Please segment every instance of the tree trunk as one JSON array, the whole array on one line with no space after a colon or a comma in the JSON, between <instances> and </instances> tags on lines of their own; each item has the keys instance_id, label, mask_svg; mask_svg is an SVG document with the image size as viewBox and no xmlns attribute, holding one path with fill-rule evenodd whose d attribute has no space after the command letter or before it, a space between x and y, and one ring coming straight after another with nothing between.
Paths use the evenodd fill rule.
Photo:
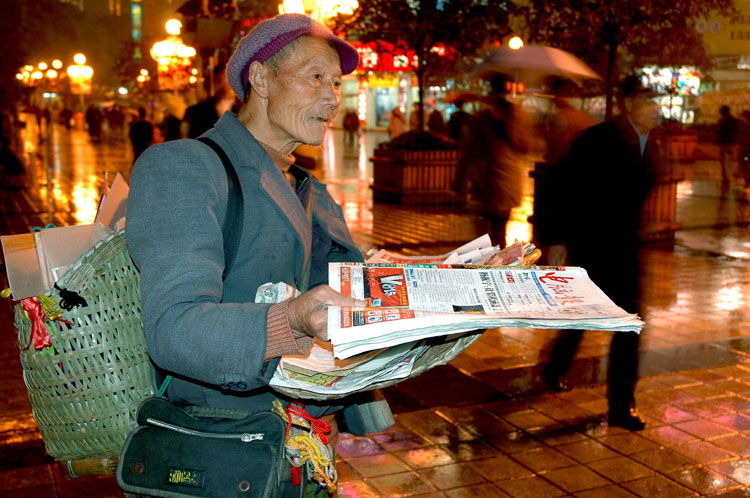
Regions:
<instances>
[{"instance_id":1,"label":"tree trunk","mask_svg":"<svg viewBox=\"0 0 750 498\"><path fill-rule=\"evenodd\" d=\"M418 114L419 131L425 131L424 114L424 87L423 85L424 69L420 68L416 73L417 78L418 82L418 91L419 99ZM421 60L420 63L421 66Z\"/></svg>"},{"instance_id":2,"label":"tree trunk","mask_svg":"<svg viewBox=\"0 0 750 498\"><path fill-rule=\"evenodd\" d=\"M613 92L615 72L615 65L618 45L615 41L608 44L609 48L608 56L606 80L605 84L606 88L605 113L605 120L610 120L613 116L613 111L612 107L613 101Z\"/></svg>"}]
</instances>

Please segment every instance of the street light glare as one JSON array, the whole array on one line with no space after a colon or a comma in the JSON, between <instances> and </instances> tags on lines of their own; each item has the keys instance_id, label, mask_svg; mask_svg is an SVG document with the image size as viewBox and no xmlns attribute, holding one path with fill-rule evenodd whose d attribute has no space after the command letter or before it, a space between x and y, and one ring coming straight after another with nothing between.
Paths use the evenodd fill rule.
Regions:
<instances>
[{"instance_id":1,"label":"street light glare","mask_svg":"<svg viewBox=\"0 0 750 498\"><path fill-rule=\"evenodd\" d=\"M279 6L279 10L281 14L286 13L293 13L306 14L304 4L302 0L284 0Z\"/></svg>"},{"instance_id":2,"label":"street light glare","mask_svg":"<svg viewBox=\"0 0 750 498\"><path fill-rule=\"evenodd\" d=\"M168 34L176 36L180 35L182 24L179 20L175 19L168 19L165 24L165 28Z\"/></svg>"},{"instance_id":3,"label":"street light glare","mask_svg":"<svg viewBox=\"0 0 750 498\"><path fill-rule=\"evenodd\" d=\"M86 60L86 59L85 55L81 53L76 53L73 58L75 63L80 65L85 64Z\"/></svg>"},{"instance_id":4,"label":"street light glare","mask_svg":"<svg viewBox=\"0 0 750 498\"><path fill-rule=\"evenodd\" d=\"M38 69L42 71L46 70L48 66L47 65L45 62L40 62L38 65Z\"/></svg>"},{"instance_id":5,"label":"street light glare","mask_svg":"<svg viewBox=\"0 0 750 498\"><path fill-rule=\"evenodd\" d=\"M512 50L517 50L523 47L524 43L520 37L516 36L514 36L509 40L508 44L509 48L514 49Z\"/></svg>"},{"instance_id":6,"label":"street light glare","mask_svg":"<svg viewBox=\"0 0 750 498\"><path fill-rule=\"evenodd\" d=\"M182 58L190 58L196 56L196 51L194 47L181 44L176 47L177 49L176 53L177 57Z\"/></svg>"},{"instance_id":7,"label":"street light glare","mask_svg":"<svg viewBox=\"0 0 750 498\"><path fill-rule=\"evenodd\" d=\"M63 64L59 59L54 59L51 64L54 69L58 70L62 68Z\"/></svg>"},{"instance_id":8,"label":"street light glare","mask_svg":"<svg viewBox=\"0 0 750 498\"><path fill-rule=\"evenodd\" d=\"M48 69L46 72L46 77L49 79L56 79L58 74L56 70L52 69Z\"/></svg>"}]
</instances>

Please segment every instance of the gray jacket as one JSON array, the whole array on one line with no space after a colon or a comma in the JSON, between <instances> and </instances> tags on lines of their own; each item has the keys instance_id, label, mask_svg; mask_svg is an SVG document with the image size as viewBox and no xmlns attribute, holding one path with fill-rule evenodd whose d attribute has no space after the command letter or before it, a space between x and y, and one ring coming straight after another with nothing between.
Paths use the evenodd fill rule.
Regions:
<instances>
[{"instance_id":1,"label":"gray jacket","mask_svg":"<svg viewBox=\"0 0 750 498\"><path fill-rule=\"evenodd\" d=\"M298 288L307 266L311 264L310 287L327 283L328 261L362 261L362 255L353 242L338 205L327 192L324 185L312 178L312 227L298 197L270 157L234 114L227 112L205 135L222 146L238 173L244 198L244 224L236 259L226 279L222 282L224 263L222 227L227 205L227 178L219 157L206 145L194 140L180 140L152 146L136 161L131 178L126 236L131 257L141 272L141 291L144 327L151 356L157 367L175 376L168 389L169 399L193 405L240 409L251 412L269 409L276 394L266 387L279 359L263 362L266 349L266 316L269 305L253 303L257 288L267 282L284 282ZM317 417L331 408L305 403L311 414Z\"/></svg>"}]
</instances>

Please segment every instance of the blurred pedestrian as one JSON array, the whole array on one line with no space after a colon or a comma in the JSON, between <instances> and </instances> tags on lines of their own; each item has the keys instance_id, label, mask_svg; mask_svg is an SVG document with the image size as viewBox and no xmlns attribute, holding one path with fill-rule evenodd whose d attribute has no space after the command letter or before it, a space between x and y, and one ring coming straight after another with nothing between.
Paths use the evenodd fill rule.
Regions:
<instances>
[{"instance_id":1,"label":"blurred pedestrian","mask_svg":"<svg viewBox=\"0 0 750 498\"><path fill-rule=\"evenodd\" d=\"M654 139L650 139L650 131L660 123L661 117L653 92L643 86L637 77L627 77L623 85L623 96L626 112L612 120L587 129L573 143L565 160L552 172L556 187L554 201L557 208L553 213L556 232L547 232L543 245L547 246L550 265L561 265L568 261L573 265L584 267L593 281L621 307L631 313L638 313L640 284L639 273L639 231L644 201L654 183L659 150ZM635 406L634 391L638 376L638 347L640 334L632 332L616 332L611 342L608 379L609 425L640 431L646 425ZM544 369L543 378L553 390L561 390L564 386L564 376L569 369L583 331L567 329L554 344L550 363Z\"/></svg>"},{"instance_id":2,"label":"blurred pedestrian","mask_svg":"<svg viewBox=\"0 0 750 498\"><path fill-rule=\"evenodd\" d=\"M406 125L404 115L399 106L395 106L390 112L388 125L389 135L391 140L395 138L404 133Z\"/></svg>"},{"instance_id":3,"label":"blurred pedestrian","mask_svg":"<svg viewBox=\"0 0 750 498\"><path fill-rule=\"evenodd\" d=\"M522 195L522 176L521 165L522 155L528 151L528 137L531 131L526 115L518 105L513 104L506 99L504 85L498 81L504 82L504 76L499 75L492 79L493 91L485 100L486 109L478 113L461 161L466 171L458 174L468 185L459 185L460 191L467 191L474 196L479 203L479 213L490 221L490 236L494 245L506 246L506 228L512 209L521 204Z\"/></svg>"},{"instance_id":4,"label":"blurred pedestrian","mask_svg":"<svg viewBox=\"0 0 750 498\"><path fill-rule=\"evenodd\" d=\"M214 94L200 102L189 107L184 112L182 130L182 137L196 138L214 126L214 124L225 111L234 110L238 102L227 81L226 74L226 65L222 63L217 65L212 72Z\"/></svg>"},{"instance_id":5,"label":"blurred pedestrian","mask_svg":"<svg viewBox=\"0 0 750 498\"><path fill-rule=\"evenodd\" d=\"M73 111L69 107L65 106L60 112L59 117L60 124L64 125L66 129L70 130L71 126L71 121L73 117Z\"/></svg>"},{"instance_id":6,"label":"blurred pedestrian","mask_svg":"<svg viewBox=\"0 0 750 498\"><path fill-rule=\"evenodd\" d=\"M125 115L122 109L118 104L114 104L110 109L106 116L110 130L113 136L118 139L123 139L123 134L125 119Z\"/></svg>"},{"instance_id":7,"label":"blurred pedestrian","mask_svg":"<svg viewBox=\"0 0 750 498\"><path fill-rule=\"evenodd\" d=\"M145 108L141 107L138 110L138 118L130 124L129 133L129 137L131 142L133 153L133 160L134 164L138 158L154 141L154 129L153 125L146 117L146 112Z\"/></svg>"},{"instance_id":8,"label":"blurred pedestrian","mask_svg":"<svg viewBox=\"0 0 750 498\"><path fill-rule=\"evenodd\" d=\"M552 194L558 186L549 172L554 168L558 167L568 155L571 146L575 139L585 130L597 123L592 116L585 112L572 106L561 93L564 85L561 79L555 77L550 86L554 95L553 102L554 108L545 118L542 125L542 133L546 148L543 162L536 163L534 171L534 213L533 222L535 241L545 240L547 231L556 229L557 220L556 213L559 208ZM539 264L547 264L548 251L544 251Z\"/></svg>"},{"instance_id":9,"label":"blurred pedestrian","mask_svg":"<svg viewBox=\"0 0 750 498\"><path fill-rule=\"evenodd\" d=\"M465 100L458 99L455 103L456 110L450 116L448 123L448 129L449 135L453 140L460 141L467 136L468 136L470 127L471 115L464 110Z\"/></svg>"},{"instance_id":10,"label":"blurred pedestrian","mask_svg":"<svg viewBox=\"0 0 750 498\"><path fill-rule=\"evenodd\" d=\"M430 113L428 118L427 125L429 131L436 134L447 137L449 135L447 126L443 117L442 113L435 107Z\"/></svg>"},{"instance_id":11,"label":"blurred pedestrian","mask_svg":"<svg viewBox=\"0 0 750 498\"><path fill-rule=\"evenodd\" d=\"M750 193L750 111L746 110L740 114L740 118L738 122L738 133L737 140L739 144L739 161L741 170L744 180L744 185L747 192Z\"/></svg>"},{"instance_id":12,"label":"blurred pedestrian","mask_svg":"<svg viewBox=\"0 0 750 498\"><path fill-rule=\"evenodd\" d=\"M90 104L85 113L85 119L88 129L89 136L93 141L98 142L101 137L101 130L103 118L103 114L96 104Z\"/></svg>"},{"instance_id":13,"label":"blurred pedestrian","mask_svg":"<svg viewBox=\"0 0 750 498\"><path fill-rule=\"evenodd\" d=\"M564 84L561 78L553 78L551 85L551 90L554 96L553 100L554 110L547 115L543 126L546 149L544 157L545 162L552 165L560 164L568 154L569 149L573 142L582 131L596 124L594 118L589 114L571 105L561 93Z\"/></svg>"},{"instance_id":14,"label":"blurred pedestrian","mask_svg":"<svg viewBox=\"0 0 750 498\"><path fill-rule=\"evenodd\" d=\"M419 109L420 103L416 101L413 105L413 109L409 117L409 130L420 130ZM422 131L424 128L426 126L428 121L428 111L426 107L425 107L422 114L423 118L422 123Z\"/></svg>"},{"instance_id":15,"label":"blurred pedestrian","mask_svg":"<svg viewBox=\"0 0 750 498\"><path fill-rule=\"evenodd\" d=\"M731 184L734 166L737 158L737 147L736 147L738 128L738 120L731 113L729 106L723 104L719 110L720 117L717 127L717 141L719 145L719 154L722 170L722 190L727 190Z\"/></svg>"},{"instance_id":16,"label":"blurred pedestrian","mask_svg":"<svg viewBox=\"0 0 750 498\"><path fill-rule=\"evenodd\" d=\"M348 109L343 118L344 140L345 145L355 146L358 141L358 134L360 125L358 116L353 109Z\"/></svg>"}]
</instances>

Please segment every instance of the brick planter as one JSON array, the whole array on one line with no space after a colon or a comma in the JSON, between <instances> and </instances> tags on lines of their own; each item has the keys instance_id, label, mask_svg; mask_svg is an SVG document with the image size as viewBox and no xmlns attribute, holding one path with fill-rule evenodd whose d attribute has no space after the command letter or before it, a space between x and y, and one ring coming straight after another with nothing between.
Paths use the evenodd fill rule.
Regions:
<instances>
[{"instance_id":1,"label":"brick planter","mask_svg":"<svg viewBox=\"0 0 750 498\"><path fill-rule=\"evenodd\" d=\"M378 148L371 159L373 163L373 197L375 201L411 205L439 205L459 203L459 198L453 190L458 167L459 155L458 150L435 150L415 151Z\"/></svg>"},{"instance_id":2,"label":"brick planter","mask_svg":"<svg viewBox=\"0 0 750 498\"><path fill-rule=\"evenodd\" d=\"M664 156L665 160L675 161L694 162L696 159L696 154L698 142L698 137L694 134L687 134L683 135L664 135L661 139Z\"/></svg>"},{"instance_id":3,"label":"brick planter","mask_svg":"<svg viewBox=\"0 0 750 498\"><path fill-rule=\"evenodd\" d=\"M681 224L676 221L677 203L677 187L680 181L684 180L684 173L677 163L668 161L663 163L658 173L656 183L646 198L642 211L642 238L647 241L664 240L674 240L675 231L681 229Z\"/></svg>"}]
</instances>

